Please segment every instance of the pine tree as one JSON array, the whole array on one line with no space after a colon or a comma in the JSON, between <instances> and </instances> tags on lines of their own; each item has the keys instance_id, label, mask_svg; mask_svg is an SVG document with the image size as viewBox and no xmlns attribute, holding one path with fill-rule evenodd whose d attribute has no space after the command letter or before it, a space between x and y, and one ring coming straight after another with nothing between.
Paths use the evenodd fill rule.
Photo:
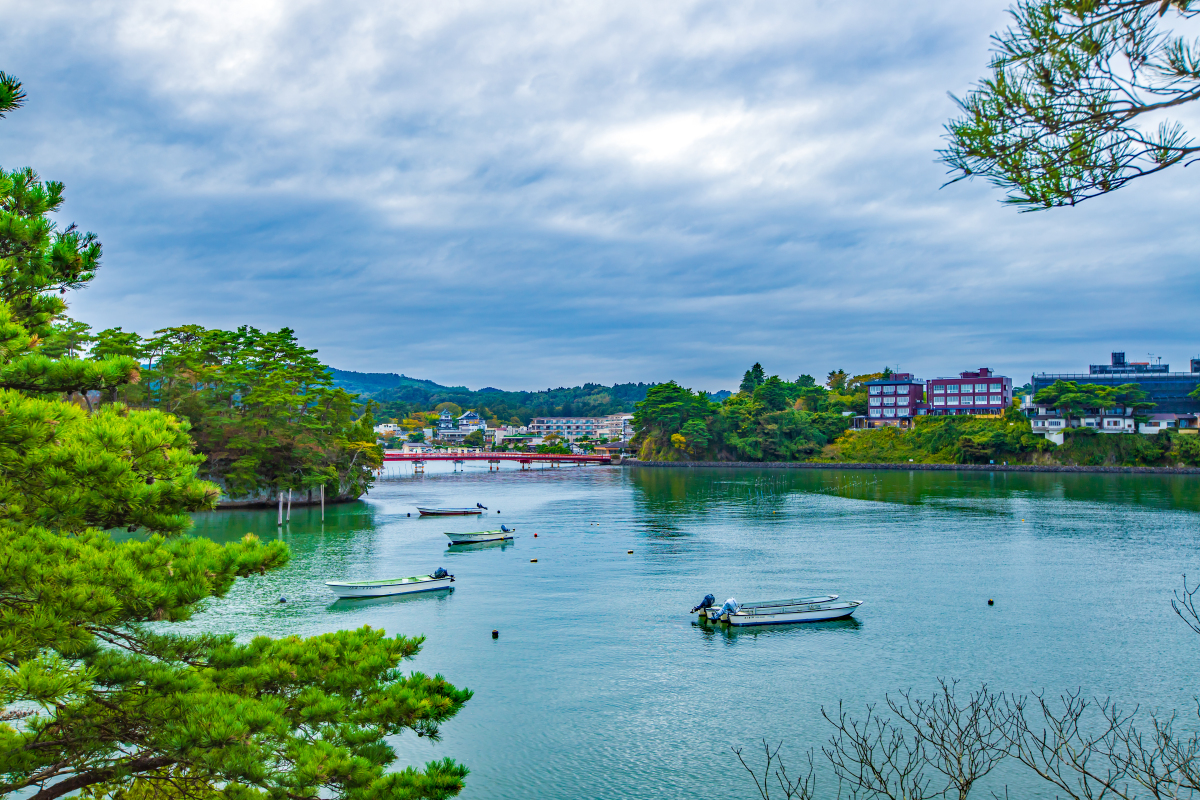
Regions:
<instances>
[{"instance_id":1,"label":"pine tree","mask_svg":"<svg viewBox=\"0 0 1200 800\"><path fill-rule=\"evenodd\" d=\"M0 793L23 792L36 800L49 800L80 790L93 797L184 796L279 799L329 797L350 800L445 798L460 792L467 770L449 759L389 772L396 755L386 739L407 730L432 738L471 696L437 676L399 672L399 664L418 654L422 640L365 628L316 636L240 639L234 634L179 635L168 624L190 618L208 598L224 595L236 579L283 566L289 556L283 543L262 544L253 535L226 546L185 535L189 512L213 508L219 489L196 475L204 457L194 453L187 422L163 411L110 403L91 413L64 398L81 391L131 387L142 370L130 354L111 353L94 360L50 356L40 345L65 310L61 290L87 283L99 266L100 246L93 235L57 229L45 215L62 205L62 186L41 182L31 170L0 173L0 554ZM19 83L0 72L0 116L24 99ZM118 542L106 531L121 528L139 536Z\"/></svg>"}]
</instances>

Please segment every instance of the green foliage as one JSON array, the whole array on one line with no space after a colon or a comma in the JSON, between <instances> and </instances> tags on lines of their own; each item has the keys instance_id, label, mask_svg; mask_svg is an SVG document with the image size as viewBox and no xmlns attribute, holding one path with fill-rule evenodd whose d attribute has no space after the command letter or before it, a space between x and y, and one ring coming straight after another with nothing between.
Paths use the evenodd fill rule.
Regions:
<instances>
[{"instance_id":1,"label":"green foliage","mask_svg":"<svg viewBox=\"0 0 1200 800\"><path fill-rule=\"evenodd\" d=\"M483 447L485 443L484 433L480 430L474 430L465 437L464 436L463 444L468 447Z\"/></svg>"},{"instance_id":2,"label":"green foliage","mask_svg":"<svg viewBox=\"0 0 1200 800\"><path fill-rule=\"evenodd\" d=\"M399 672L400 663L416 655L423 641L365 628L307 637L238 639L234 633L184 636L170 632L170 623L188 619L208 598L224 596L236 579L283 566L289 555L281 541L263 545L253 535L226 546L182 535L192 512L213 508L219 488L197 477L205 456L194 454L186 420L173 412L223 400L230 413L277 423L298 415L327 416L339 402L286 332L265 335L187 330L168 346L144 349L159 361L143 375L132 352L102 349L91 362L72 358L87 332L55 318L66 308L52 290L85 284L98 265L99 243L68 230L58 234L45 216L61 204L61 185L38 183L30 170L0 178L0 509L0 705L0 792L50 800L79 792L93 798L192 797L365 800L439 800L459 793L467 770L449 759L392 771L396 755L388 739L408 730L432 738L471 696L437 676ZM149 406L140 410L112 401L95 410L63 398L91 387L124 394ZM0 73L0 112L20 106L20 84ZM250 365L207 359L215 352L240 358L248 341L264 356ZM105 529L145 530L143 536L118 542ZM101 334L116 348L134 341L115 329ZM288 370L265 353L288 354ZM229 445L257 453L253 442ZM224 424L201 414L201 425Z\"/></svg>"},{"instance_id":3,"label":"green foliage","mask_svg":"<svg viewBox=\"0 0 1200 800\"><path fill-rule=\"evenodd\" d=\"M849 432L839 438L829 450L828 455L837 461L860 463L903 463L911 460L916 463L987 463L992 460L1014 463L1031 460L1033 454L1047 451L1054 446L1042 438L1034 435L1027 419L1014 409L1009 409L1003 416L995 417L964 415L935 416L917 416L910 428L883 427Z\"/></svg>"},{"instance_id":4,"label":"green foliage","mask_svg":"<svg viewBox=\"0 0 1200 800\"><path fill-rule=\"evenodd\" d=\"M765 374L761 364L756 362L744 375L739 388L740 392L751 394L765 382Z\"/></svg>"},{"instance_id":5,"label":"green foliage","mask_svg":"<svg viewBox=\"0 0 1200 800\"><path fill-rule=\"evenodd\" d=\"M1065 419L1069 420L1084 413L1087 409L1102 409L1122 406L1141 412L1156 405L1146 401L1148 394L1133 382L1113 387L1094 384L1079 384L1073 381L1058 380L1050 386L1038 391L1034 396L1034 403L1053 407L1059 410Z\"/></svg>"},{"instance_id":6,"label":"green foliage","mask_svg":"<svg viewBox=\"0 0 1200 800\"><path fill-rule=\"evenodd\" d=\"M313 490L323 484L331 495L356 497L368 488L383 455L375 443L372 414L359 415L354 396L333 386L329 372L312 350L301 347L290 329L264 333L247 325L235 331L209 330L195 324L160 330L149 340L117 328L100 331L89 358L136 357L147 361L138 384L112 393L131 405L163 410L189 420L197 445L207 458L202 472L221 484L230 497L249 497L286 490Z\"/></svg>"},{"instance_id":7,"label":"green foliage","mask_svg":"<svg viewBox=\"0 0 1200 800\"><path fill-rule=\"evenodd\" d=\"M1164 111L1200 98L1200 48L1187 38L1187 22L1200 13L1193 0L1021 0L1012 12L1014 24L996 36L990 76L958 103L964 115L947 124L949 146L940 153L956 180L981 176L1007 191L1007 201L1027 211L1074 204L1121 187L1129 181L1187 161L1199 149L1177 121L1163 117ZM1170 22L1181 23L1176 31L1168 27Z\"/></svg>"},{"instance_id":8,"label":"green foliage","mask_svg":"<svg viewBox=\"0 0 1200 800\"><path fill-rule=\"evenodd\" d=\"M792 384L776 376L759 379L763 373L761 366L757 364L745 373L749 382L758 381L752 392L742 391L727 398L718 406L704 395L682 387L673 381L652 387L634 415L633 423L637 432L631 442L643 460L684 460L689 459L773 461L803 460L817 455L847 427L848 420L839 413L827 409L830 392L816 385L810 375Z\"/></svg>"}]
</instances>

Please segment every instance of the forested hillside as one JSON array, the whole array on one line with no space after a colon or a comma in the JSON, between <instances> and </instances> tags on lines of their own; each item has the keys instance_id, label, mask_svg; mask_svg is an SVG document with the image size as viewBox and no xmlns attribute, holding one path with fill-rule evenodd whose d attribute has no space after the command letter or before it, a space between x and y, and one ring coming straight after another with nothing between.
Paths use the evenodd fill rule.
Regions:
<instances>
[{"instance_id":1,"label":"forested hillside","mask_svg":"<svg viewBox=\"0 0 1200 800\"><path fill-rule=\"evenodd\" d=\"M592 416L635 411L635 404L645 399L648 390L656 384L638 383L615 384L611 386L589 383L581 386L533 391L506 391L490 387L474 390L459 386L451 387L392 373L363 373L333 369L334 385L379 403L379 417L402 419L415 412L431 411L441 404L449 403L461 409L477 409L487 418L513 424L526 424L536 416ZM715 395L721 397L730 395L727 391Z\"/></svg>"}]
</instances>

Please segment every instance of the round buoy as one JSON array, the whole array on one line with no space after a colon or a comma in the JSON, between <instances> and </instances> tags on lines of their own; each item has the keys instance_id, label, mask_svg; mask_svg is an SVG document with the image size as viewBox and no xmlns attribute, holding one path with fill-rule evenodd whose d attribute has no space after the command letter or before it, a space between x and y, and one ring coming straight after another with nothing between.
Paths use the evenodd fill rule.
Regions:
<instances>
[{"instance_id":1,"label":"round buoy","mask_svg":"<svg viewBox=\"0 0 1200 800\"><path fill-rule=\"evenodd\" d=\"M492 638L497 640L499 635L498 630L494 629L493 629L492 634Z\"/></svg>"},{"instance_id":2,"label":"round buoy","mask_svg":"<svg viewBox=\"0 0 1200 800\"><path fill-rule=\"evenodd\" d=\"M538 534L536 533L534 533L534 537L537 538Z\"/></svg>"},{"instance_id":3,"label":"round buoy","mask_svg":"<svg viewBox=\"0 0 1200 800\"><path fill-rule=\"evenodd\" d=\"M500 510L498 508L497 513L498 514L500 514Z\"/></svg>"},{"instance_id":4,"label":"round buoy","mask_svg":"<svg viewBox=\"0 0 1200 800\"><path fill-rule=\"evenodd\" d=\"M530 563L537 563L538 560L536 559L532 559L531 558Z\"/></svg>"},{"instance_id":5,"label":"round buoy","mask_svg":"<svg viewBox=\"0 0 1200 800\"><path fill-rule=\"evenodd\" d=\"M411 517L411 513L407 513L406 516L407 517Z\"/></svg>"},{"instance_id":6,"label":"round buoy","mask_svg":"<svg viewBox=\"0 0 1200 800\"><path fill-rule=\"evenodd\" d=\"M278 603L282 604L287 603L287 599L286 596L281 596L281 597L278 602Z\"/></svg>"},{"instance_id":7,"label":"round buoy","mask_svg":"<svg viewBox=\"0 0 1200 800\"><path fill-rule=\"evenodd\" d=\"M993 606L994 604L994 600L990 598L989 597L988 604L989 606Z\"/></svg>"},{"instance_id":8,"label":"round buoy","mask_svg":"<svg viewBox=\"0 0 1200 800\"><path fill-rule=\"evenodd\" d=\"M633 550L629 550L628 552L627 550L627 554L633 554L634 551Z\"/></svg>"}]
</instances>

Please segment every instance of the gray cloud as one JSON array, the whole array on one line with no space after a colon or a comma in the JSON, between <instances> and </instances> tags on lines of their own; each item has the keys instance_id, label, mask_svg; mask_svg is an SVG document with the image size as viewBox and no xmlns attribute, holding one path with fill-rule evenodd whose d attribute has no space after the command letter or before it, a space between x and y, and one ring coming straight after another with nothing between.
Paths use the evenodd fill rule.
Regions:
<instances>
[{"instance_id":1,"label":"gray cloud","mask_svg":"<svg viewBox=\"0 0 1200 800\"><path fill-rule=\"evenodd\" d=\"M1005 2L874 4L826 2L557 3L158 2L10 6L3 66L26 81L32 101L0 126L0 162L31 166L68 185L67 217L100 234L108 253L101 277L73 300L73 314L94 324L149 330L169 324L291 326L336 367L413 374L447 383L518 388L596 381L677 379L706 388L731 387L753 360L784 375L898 366L928 377L988 364L1022 379L1033 369L1073 368L1104 357L1109 347L1185 360L1197 347L1193 173L1180 169L1076 209L1018 216L983 184L948 187L934 154L953 105L945 92L964 92L986 65L988 35L1004 23Z\"/></svg>"}]
</instances>

